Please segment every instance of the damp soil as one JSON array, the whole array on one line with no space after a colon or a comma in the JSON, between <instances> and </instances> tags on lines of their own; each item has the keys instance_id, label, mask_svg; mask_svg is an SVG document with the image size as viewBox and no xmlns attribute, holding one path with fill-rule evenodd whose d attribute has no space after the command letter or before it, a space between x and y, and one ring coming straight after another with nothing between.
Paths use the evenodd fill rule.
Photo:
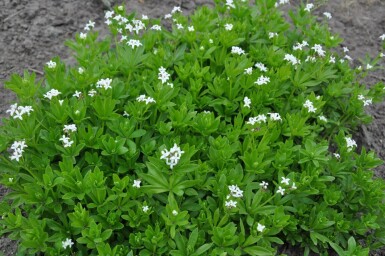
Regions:
<instances>
[{"instance_id":1,"label":"damp soil","mask_svg":"<svg viewBox=\"0 0 385 256\"><path fill-rule=\"evenodd\" d=\"M5 111L15 100L14 95L4 89L4 82L8 80L13 73L22 74L24 70L37 73L37 78L42 78L44 64L54 56L58 56L69 65L76 63L64 45L65 40L74 38L76 32L81 31L90 19L96 22L96 29L102 36L107 34L107 30L103 23L106 6L102 0L0 0L0 118L5 116ZM324 12L330 12L333 17L328 22L332 31L345 39L342 45L350 49L347 53L353 60L352 65L360 65L360 60L365 60L366 56L375 57L381 52L381 43L378 37L385 32L385 1L379 0L330 0L315 10L314 14L322 18ZM169 13L174 6L181 6L184 13L191 13L198 5L214 5L212 0L120 0L113 3L125 5L127 10L157 18ZM354 136L365 147L376 152L381 159L385 159L385 103L374 105L366 109L373 117L373 122L360 128ZM4 237L0 241L0 255L14 255L17 249L17 243ZM385 82L385 74L384 70L378 70L365 79L363 83L370 86L380 81ZM292 248L283 248L282 252L288 255L304 255L300 249ZM381 166L375 170L377 176L385 179L385 166ZM371 252L372 255L385 255L385 249ZM0 186L0 199L7 192L6 188ZM291 0L291 6L298 5L299 0Z\"/></svg>"}]
</instances>

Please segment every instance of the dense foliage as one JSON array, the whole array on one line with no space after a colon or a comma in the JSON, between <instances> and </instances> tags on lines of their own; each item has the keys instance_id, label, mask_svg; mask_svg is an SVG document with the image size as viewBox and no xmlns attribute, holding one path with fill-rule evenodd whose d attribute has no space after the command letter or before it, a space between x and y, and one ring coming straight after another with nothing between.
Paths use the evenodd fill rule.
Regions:
<instances>
[{"instance_id":1,"label":"dense foliage","mask_svg":"<svg viewBox=\"0 0 385 256\"><path fill-rule=\"evenodd\" d=\"M375 84L368 89L359 82L377 64L364 62L360 68L352 68L348 57L341 57L341 39L329 31L326 20L320 24L312 14L311 4L290 13L291 24L283 18L280 7L286 1L258 0L254 3L229 0L225 2L217 1L215 9L202 6L187 18L177 6L162 20L139 19L134 14L126 15L123 6L107 12L105 18L111 29L111 37L99 40L92 21L68 45L74 52L79 66L69 68L56 57L46 64L44 80L36 81L35 74L14 75L5 85L18 95L18 102L11 106L0 130L0 159L1 183L12 190L0 203L0 233L20 241L19 252L23 255L41 254L48 255L275 255L280 245L287 244L303 247L306 255L311 251L326 255L330 249L341 255L368 255L369 250L381 247L385 242L384 181L373 177L373 169L382 163L373 152L358 149L351 135L358 125L371 121L364 107L381 100L384 95L384 84Z\"/></svg>"}]
</instances>

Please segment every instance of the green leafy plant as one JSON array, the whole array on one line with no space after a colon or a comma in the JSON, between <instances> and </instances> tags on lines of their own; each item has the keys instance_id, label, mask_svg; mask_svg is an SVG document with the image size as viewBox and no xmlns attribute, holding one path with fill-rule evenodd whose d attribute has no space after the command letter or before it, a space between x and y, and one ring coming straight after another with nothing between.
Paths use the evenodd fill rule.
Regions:
<instances>
[{"instance_id":1,"label":"green leafy plant","mask_svg":"<svg viewBox=\"0 0 385 256\"><path fill-rule=\"evenodd\" d=\"M2 234L19 241L19 253L26 255L40 254L49 255L275 255L282 243L302 247L306 256L310 251L325 255L332 249L340 255L367 255L370 250L384 246L385 228L384 181L373 177L373 169L382 163L373 152L359 151L351 135L359 125L370 121L364 106L383 100L384 85L379 83L367 89L360 81L373 67L352 68L348 60L340 57L338 47L342 40L331 33L325 23L319 24L311 13L311 3L289 13L293 24L286 22L278 6L286 1L258 0L254 3L217 0L215 9L202 6L187 18L177 6L162 20L139 19L133 14L127 15L121 6L107 12L105 17L112 36L100 41L91 21L68 45L73 51L79 66L67 67L57 56L46 64L44 80L36 81L35 74L13 75L5 86L18 95L18 101L11 106L0 130L0 155L1 183L12 190L0 203Z\"/></svg>"}]
</instances>

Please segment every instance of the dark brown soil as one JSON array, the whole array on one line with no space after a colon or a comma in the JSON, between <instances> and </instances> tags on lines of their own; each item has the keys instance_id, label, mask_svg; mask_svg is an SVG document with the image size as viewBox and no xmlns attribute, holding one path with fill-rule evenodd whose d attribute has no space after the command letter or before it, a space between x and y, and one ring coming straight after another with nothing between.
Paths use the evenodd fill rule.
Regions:
<instances>
[{"instance_id":1,"label":"dark brown soil","mask_svg":"<svg viewBox=\"0 0 385 256\"><path fill-rule=\"evenodd\" d=\"M0 0L0 117L5 116L5 111L14 100L14 96L4 89L4 82L9 79L12 73L22 74L23 70L35 71L41 77L43 65L54 56L59 56L69 64L75 63L63 43L67 39L73 38L76 32L81 31L88 20L96 21L96 29L103 35L107 34L107 30L103 23L105 8L101 0ZM328 21L332 30L346 40L342 45L350 48L348 54L355 60L354 64L358 65L360 59L365 59L366 53L371 57L377 56L381 50L381 43L378 37L385 32L385 0L331 0L313 12L321 18L325 11L330 12L334 18ZM213 0L119 0L117 4L124 4L129 11L135 10L137 14L144 14L156 18L170 12L173 7L181 5L184 12L189 14L197 5L208 4L212 5ZM383 140L385 133L385 103L369 107L368 111L373 117L373 123L360 129L356 136L365 147L376 151L381 158L385 160L385 148ZM18 244L10 241L6 238L0 238L0 254L14 255ZM385 81L385 72L381 70L372 74L365 82L369 86L379 81ZM385 178L385 167L381 166L375 173L380 177ZM304 253L294 250L284 252L289 255L301 255ZM6 193L6 189L0 186L0 199L2 194ZM385 250L376 252L372 255L385 255ZM292 5L296 5L296 1L292 0Z\"/></svg>"}]
</instances>

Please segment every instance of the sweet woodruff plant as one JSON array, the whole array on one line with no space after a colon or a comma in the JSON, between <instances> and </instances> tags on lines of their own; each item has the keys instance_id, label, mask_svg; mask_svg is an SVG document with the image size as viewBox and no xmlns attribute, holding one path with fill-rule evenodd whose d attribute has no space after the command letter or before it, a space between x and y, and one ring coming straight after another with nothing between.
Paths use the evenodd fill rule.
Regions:
<instances>
[{"instance_id":1,"label":"sweet woodruff plant","mask_svg":"<svg viewBox=\"0 0 385 256\"><path fill-rule=\"evenodd\" d=\"M93 30L95 23L90 21L75 39L67 42L77 61L77 66L67 67L57 56L45 64L45 77L37 82L35 74L13 75L5 85L19 97L9 108L0 128L0 158L1 184L12 191L1 199L1 234L17 241L21 255L169 255L179 256L218 255L276 255L284 245L295 246L306 255L312 252L327 256L333 249L340 255L368 255L370 250L382 247L385 242L385 181L373 177L373 169L383 163L372 153L358 147L352 136L357 127L371 120L365 110L366 106L382 100L385 91L383 83L367 86L360 82L370 71L378 68L382 54L356 68L339 44L343 41L328 29L327 22L331 14L325 13L320 24L312 13L316 7L310 3L290 12L290 24L282 17L282 8L288 1L258 0L252 3L245 1L216 1L216 8L200 7L190 16L183 15L181 7L176 7L162 19L150 19L144 15L126 14L122 5L105 13L105 24L111 28L111 35L101 41Z\"/></svg>"}]
</instances>

